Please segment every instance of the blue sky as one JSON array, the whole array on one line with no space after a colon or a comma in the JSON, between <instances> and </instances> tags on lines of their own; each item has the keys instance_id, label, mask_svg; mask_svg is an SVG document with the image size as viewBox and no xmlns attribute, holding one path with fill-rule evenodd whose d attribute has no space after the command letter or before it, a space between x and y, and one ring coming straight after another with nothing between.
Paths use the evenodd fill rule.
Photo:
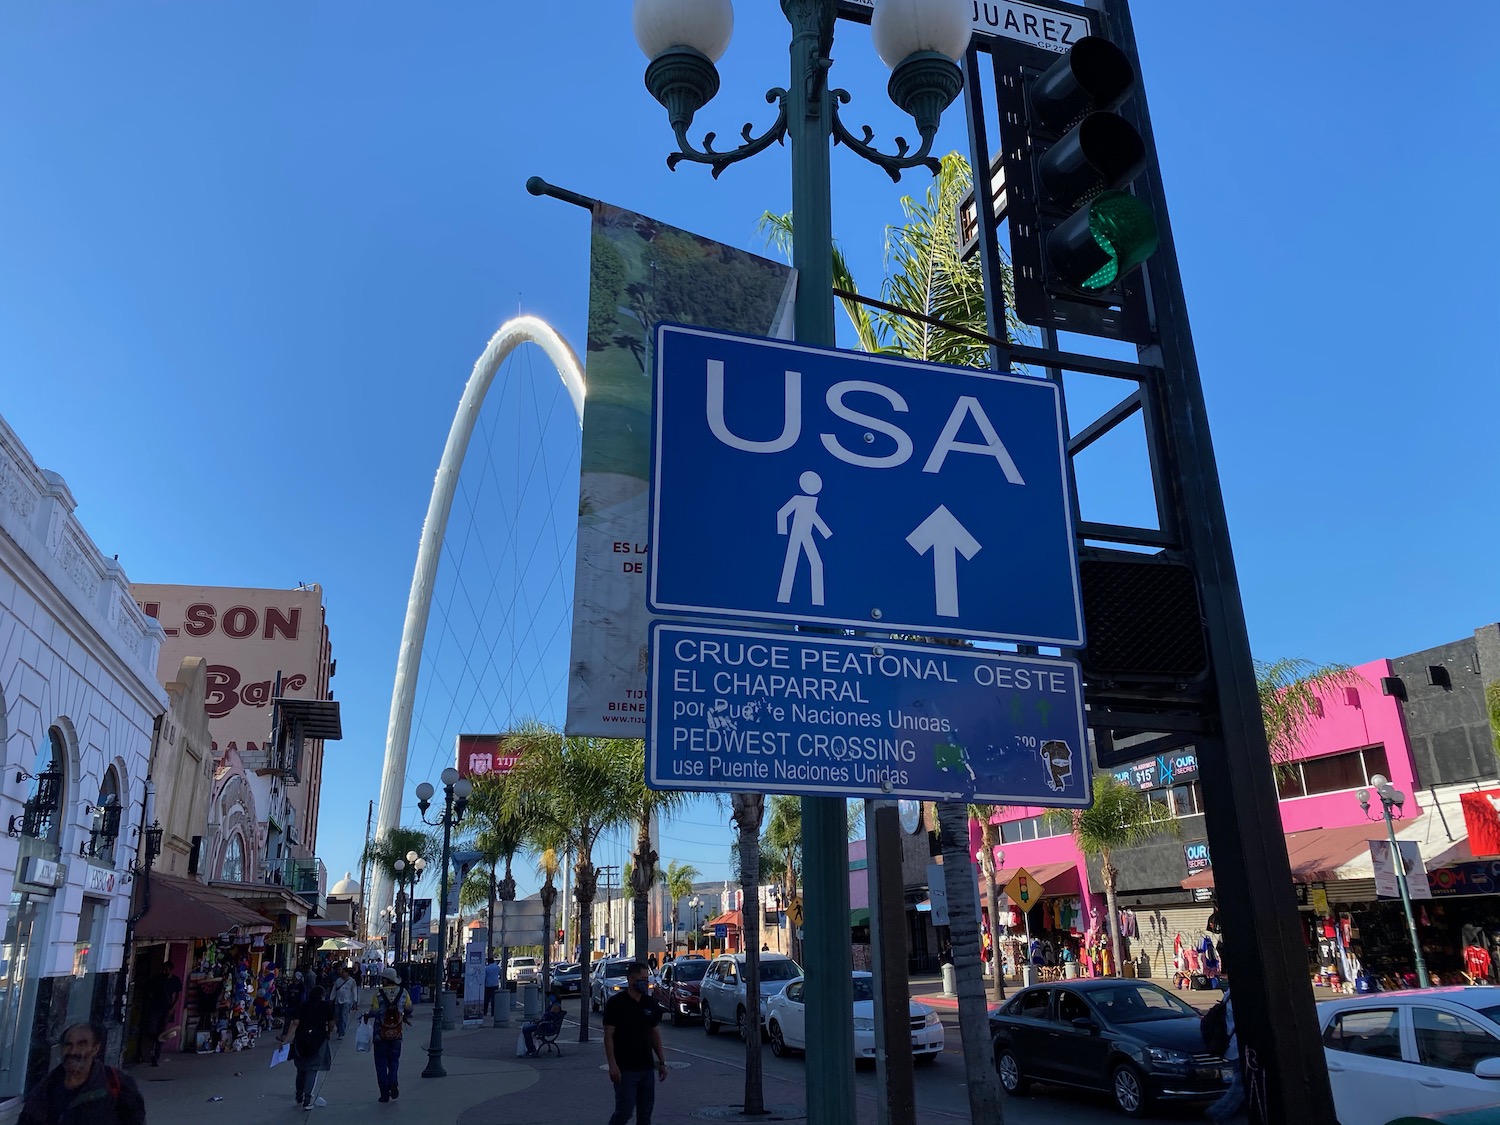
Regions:
<instances>
[{"instance_id":1,"label":"blue sky","mask_svg":"<svg viewBox=\"0 0 1500 1125\"><path fill-rule=\"evenodd\" d=\"M587 216L523 190L532 173L728 243L757 248L756 216L789 206L787 153L775 148L713 182L699 167L668 173L665 115L644 90L626 3L535 4L63 4L15 0L0 15L0 410L42 463L67 477L91 536L137 580L261 586L325 585L347 737L329 752L320 848L335 876L354 864L368 799L375 794L406 592L433 472L464 380L490 333L519 309L543 316L580 347L587 313ZM1493 425L1500 412L1493 276L1500 240L1484 209L1497 181L1496 98L1489 47L1500 33L1500 9L1483 3L1420 19L1408 4L1210 4L1157 0L1136 4L1137 32L1256 653L1358 663L1451 640L1496 617ZM768 121L763 90L785 82L785 26L776 4L741 0L720 94L694 128L734 136L744 120ZM834 152L835 231L867 289L879 283L884 224L898 220L901 188L846 152ZM883 140L903 128L864 28L841 24L833 75ZM728 835L707 803L667 829L663 855L721 872ZM1109 488L1133 455L1102 446L1087 478L1111 513L1130 510ZM961 114L951 113L938 148L964 148Z\"/></svg>"}]
</instances>

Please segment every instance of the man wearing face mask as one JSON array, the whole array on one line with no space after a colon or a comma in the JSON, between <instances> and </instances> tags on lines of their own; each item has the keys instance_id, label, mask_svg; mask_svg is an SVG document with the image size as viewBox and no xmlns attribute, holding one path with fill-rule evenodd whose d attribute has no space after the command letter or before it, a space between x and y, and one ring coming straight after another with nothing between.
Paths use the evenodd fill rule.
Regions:
<instances>
[{"instance_id":1,"label":"man wearing face mask","mask_svg":"<svg viewBox=\"0 0 1500 1125\"><path fill-rule=\"evenodd\" d=\"M649 992L649 967L643 963L633 963L626 972L627 989L611 998L604 1007L603 1018L605 1055L615 1094L615 1110L608 1125L627 1125L634 1114L637 1125L650 1125L655 1098L655 1083L666 1079L667 1070L659 1027L661 1014Z\"/></svg>"},{"instance_id":2,"label":"man wearing face mask","mask_svg":"<svg viewBox=\"0 0 1500 1125\"><path fill-rule=\"evenodd\" d=\"M26 1098L20 1118L21 1125L145 1125L146 1117L143 1098L134 1080L113 1067L104 1066L100 1058L105 1040L104 1029L97 1024L79 1023L68 1027L62 1038L63 1060Z\"/></svg>"}]
</instances>

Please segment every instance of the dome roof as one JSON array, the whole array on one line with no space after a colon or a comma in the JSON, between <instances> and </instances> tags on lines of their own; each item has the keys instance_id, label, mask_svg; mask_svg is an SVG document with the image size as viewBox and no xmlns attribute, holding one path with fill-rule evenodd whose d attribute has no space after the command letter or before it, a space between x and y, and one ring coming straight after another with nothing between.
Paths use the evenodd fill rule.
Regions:
<instances>
[{"instance_id":1,"label":"dome roof","mask_svg":"<svg viewBox=\"0 0 1500 1125\"><path fill-rule=\"evenodd\" d=\"M331 887L328 894L339 896L359 896L362 890L360 883L352 878L352 872L346 872L345 876Z\"/></svg>"}]
</instances>

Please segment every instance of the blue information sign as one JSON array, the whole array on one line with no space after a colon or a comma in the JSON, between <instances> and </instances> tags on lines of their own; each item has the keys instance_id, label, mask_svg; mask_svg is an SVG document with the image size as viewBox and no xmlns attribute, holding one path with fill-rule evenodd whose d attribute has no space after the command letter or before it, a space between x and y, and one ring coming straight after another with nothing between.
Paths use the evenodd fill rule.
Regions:
<instances>
[{"instance_id":1,"label":"blue information sign","mask_svg":"<svg viewBox=\"0 0 1500 1125\"><path fill-rule=\"evenodd\" d=\"M894 797L1055 807L1086 806L1091 799L1080 672L1076 662L1058 658L878 640L659 622L652 627L646 747L648 784L662 789L788 793L848 797Z\"/></svg>"},{"instance_id":2,"label":"blue information sign","mask_svg":"<svg viewBox=\"0 0 1500 1125\"><path fill-rule=\"evenodd\" d=\"M1059 388L1046 380L968 370L665 325L657 331L648 602L657 613L876 628L886 631L992 638L1080 648L1083 627Z\"/></svg>"}]
</instances>

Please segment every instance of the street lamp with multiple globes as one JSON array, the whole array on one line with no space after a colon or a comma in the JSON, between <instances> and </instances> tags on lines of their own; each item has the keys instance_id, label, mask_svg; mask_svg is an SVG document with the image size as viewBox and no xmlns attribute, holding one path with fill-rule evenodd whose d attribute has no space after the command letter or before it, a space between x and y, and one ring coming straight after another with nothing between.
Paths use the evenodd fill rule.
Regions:
<instances>
[{"instance_id":1,"label":"street lamp with multiple globes","mask_svg":"<svg viewBox=\"0 0 1500 1125\"><path fill-rule=\"evenodd\" d=\"M472 783L451 766L442 771L444 802L439 819L429 820L426 816L435 793L434 785L424 781L415 788L421 818L425 824L443 828L443 836L438 911L437 968L428 1064L421 1073L423 1077L442 1077L447 1075L441 1061L443 1050L442 1038L444 989L446 974L446 909L450 877L451 832L454 824L461 819L472 790Z\"/></svg>"},{"instance_id":2,"label":"street lamp with multiple globes","mask_svg":"<svg viewBox=\"0 0 1500 1125\"><path fill-rule=\"evenodd\" d=\"M924 166L936 173L940 165L930 154L941 115L962 90L963 78L958 62L969 46L973 11L971 0L875 0L870 31L877 53L892 71L887 92L895 104L913 117L922 144L914 151L899 137L894 155L876 150L868 125L858 137L844 124L839 109L851 100L848 92L828 85L838 0L780 0L791 29L789 85L768 91L767 100L778 106L778 118L757 138L748 124L736 149L716 151L712 132L695 148L687 136L695 116L717 93L720 81L715 62L729 46L734 20L731 0L634 0L633 31L649 62L644 76L647 89L664 107L678 147L667 159L674 170L683 161L709 165L713 176L785 139L790 145L794 230L793 265L799 272L794 335L804 345L835 345L832 262L831 143L841 144L898 180L903 170ZM834 798L803 798L803 831L807 912L804 941L808 975L807 1040L810 1060L844 1060L852 1056L852 982L848 939L847 828L844 801ZM831 1125L855 1118L852 1077L817 1083L809 1093L809 1119L816 1125Z\"/></svg>"},{"instance_id":3,"label":"street lamp with multiple globes","mask_svg":"<svg viewBox=\"0 0 1500 1125\"><path fill-rule=\"evenodd\" d=\"M398 858L393 865L396 875L399 902L409 875L409 891L404 891L407 911L406 922L406 959L408 963L414 960L416 949L415 945L416 893L418 883L425 869L426 861L414 849L406 853L405 859ZM398 929L398 961L400 960L399 935Z\"/></svg>"},{"instance_id":4,"label":"street lamp with multiple globes","mask_svg":"<svg viewBox=\"0 0 1500 1125\"><path fill-rule=\"evenodd\" d=\"M693 911L693 932L697 935L698 941L698 946L701 950L702 942L702 936L699 930L699 913L703 903L703 899L699 896L695 894L688 900L688 904Z\"/></svg>"},{"instance_id":5,"label":"street lamp with multiple globes","mask_svg":"<svg viewBox=\"0 0 1500 1125\"><path fill-rule=\"evenodd\" d=\"M1387 828L1392 858L1397 878L1398 889L1406 917L1413 950L1415 970L1420 988L1427 988L1430 984L1412 907L1408 876L1394 830L1393 818L1401 818L1406 795L1380 774L1370 777L1370 783L1380 804L1381 814ZM1371 811L1371 789L1362 788L1355 794L1368 819L1378 819Z\"/></svg>"}]
</instances>

